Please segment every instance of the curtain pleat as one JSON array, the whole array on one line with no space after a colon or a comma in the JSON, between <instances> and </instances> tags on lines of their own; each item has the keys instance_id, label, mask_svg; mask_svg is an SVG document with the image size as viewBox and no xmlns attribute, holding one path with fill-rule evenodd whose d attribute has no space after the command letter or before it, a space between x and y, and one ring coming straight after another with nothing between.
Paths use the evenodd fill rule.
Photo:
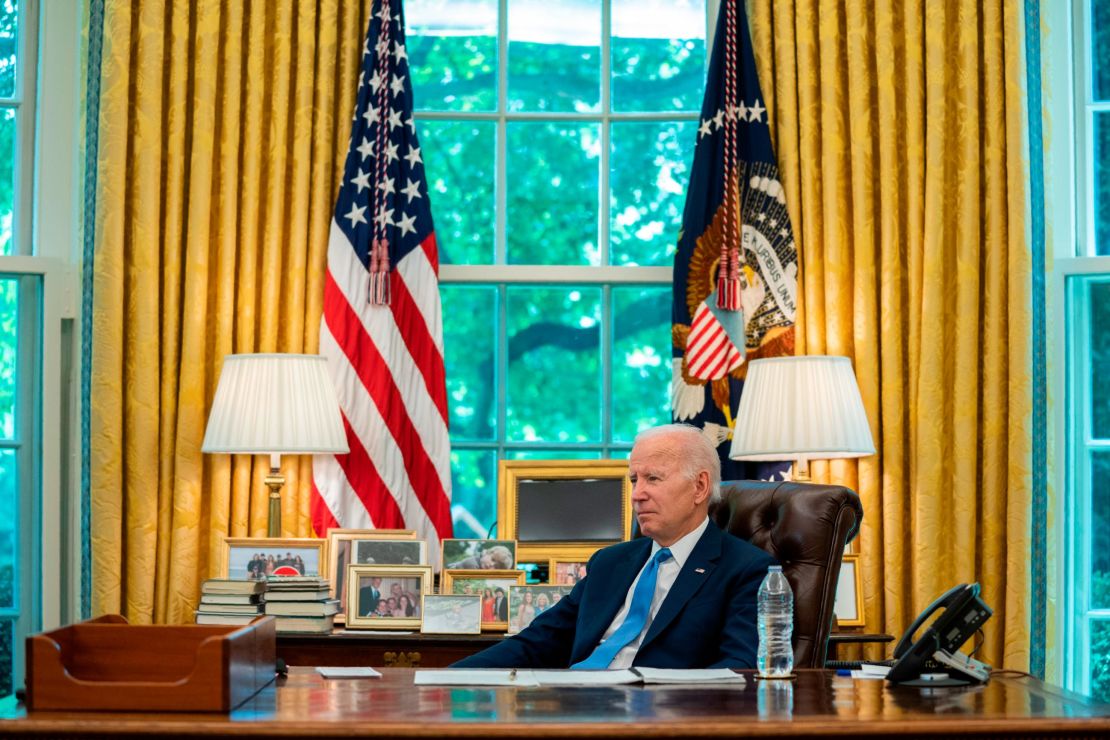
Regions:
<instances>
[{"instance_id":1,"label":"curtain pleat","mask_svg":"<svg viewBox=\"0 0 1110 740\"><path fill-rule=\"evenodd\" d=\"M1031 463L1030 304L1031 253L1026 238L1024 107L1021 11L1015 0L954 0L945 4L908 0L752 0L748 12L780 167L798 241L802 273L796 344L801 354L843 354L852 358L876 442L875 457L813 465L814 478L855 488L863 500L865 517L858 543L862 564L865 617L869 631L899 634L936 595L959 582L980 581L984 600L996 610L979 656L996 665L1022 669L1028 664L1029 512Z\"/></svg>"},{"instance_id":2,"label":"curtain pleat","mask_svg":"<svg viewBox=\"0 0 1110 740\"><path fill-rule=\"evenodd\" d=\"M94 613L119 612L134 622L189 622L201 581L220 571L224 536L263 536L267 522L266 458L201 454L200 447L222 360L228 353L316 351L329 226L345 150L370 0L334 0L316 3L109 1L105 5L104 55L102 60L94 293L91 416L91 481ZM283 459L283 537L312 536L308 507L312 465L308 457Z\"/></svg>"}]
</instances>

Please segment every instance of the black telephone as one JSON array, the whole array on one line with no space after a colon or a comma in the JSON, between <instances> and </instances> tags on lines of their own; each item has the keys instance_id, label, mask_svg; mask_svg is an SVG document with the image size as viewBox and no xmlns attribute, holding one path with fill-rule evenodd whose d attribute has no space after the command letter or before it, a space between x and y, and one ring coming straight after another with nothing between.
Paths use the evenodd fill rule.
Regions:
<instances>
[{"instance_id":1,"label":"black telephone","mask_svg":"<svg viewBox=\"0 0 1110 740\"><path fill-rule=\"evenodd\" d=\"M985 683L989 678L991 667L957 651L994 612L979 598L979 583L957 585L941 595L920 614L902 636L894 650L895 663L887 675L887 680L901 685L933 687L967 685L971 683ZM929 617L942 608L942 612L915 642L913 636Z\"/></svg>"}]
</instances>

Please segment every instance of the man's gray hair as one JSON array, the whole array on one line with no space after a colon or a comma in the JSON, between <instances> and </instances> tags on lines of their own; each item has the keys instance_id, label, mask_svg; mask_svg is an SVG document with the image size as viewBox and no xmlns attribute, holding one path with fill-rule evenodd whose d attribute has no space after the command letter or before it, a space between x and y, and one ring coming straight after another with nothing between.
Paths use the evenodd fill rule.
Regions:
<instances>
[{"instance_id":1,"label":"man's gray hair","mask_svg":"<svg viewBox=\"0 0 1110 740\"><path fill-rule=\"evenodd\" d=\"M642 431L635 438L634 445L644 440L662 436L673 436L677 442L676 450L684 475L692 481L696 479L700 472L705 471L709 473L710 490L710 503L717 503L720 499L721 465L717 450L700 428L684 423L674 423L650 428Z\"/></svg>"}]
</instances>

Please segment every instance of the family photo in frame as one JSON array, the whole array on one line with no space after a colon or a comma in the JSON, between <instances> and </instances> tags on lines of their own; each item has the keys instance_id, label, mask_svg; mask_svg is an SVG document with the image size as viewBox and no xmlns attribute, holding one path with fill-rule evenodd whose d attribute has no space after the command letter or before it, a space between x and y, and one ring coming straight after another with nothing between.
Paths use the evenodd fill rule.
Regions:
<instances>
[{"instance_id":1,"label":"family photo in frame","mask_svg":"<svg viewBox=\"0 0 1110 740\"><path fill-rule=\"evenodd\" d=\"M353 564L348 566L348 600L345 626L350 628L385 629L418 629L421 625L423 596L432 590L432 568L427 565L361 565Z\"/></svg>"},{"instance_id":2,"label":"family photo in frame","mask_svg":"<svg viewBox=\"0 0 1110 740\"><path fill-rule=\"evenodd\" d=\"M272 576L318 576L323 574L325 540L310 538L224 538L224 551L222 577L230 579L253 580L264 580Z\"/></svg>"},{"instance_id":3,"label":"family photo in frame","mask_svg":"<svg viewBox=\"0 0 1110 740\"><path fill-rule=\"evenodd\" d=\"M442 563L444 569L471 570L512 570L516 565L516 542L512 540L472 539L443 539L442 544Z\"/></svg>"},{"instance_id":4,"label":"family photo in frame","mask_svg":"<svg viewBox=\"0 0 1110 740\"><path fill-rule=\"evenodd\" d=\"M509 619L508 634L514 634L528 627L534 618L554 606L574 589L572 585L528 585L524 586L512 585L509 589Z\"/></svg>"}]
</instances>

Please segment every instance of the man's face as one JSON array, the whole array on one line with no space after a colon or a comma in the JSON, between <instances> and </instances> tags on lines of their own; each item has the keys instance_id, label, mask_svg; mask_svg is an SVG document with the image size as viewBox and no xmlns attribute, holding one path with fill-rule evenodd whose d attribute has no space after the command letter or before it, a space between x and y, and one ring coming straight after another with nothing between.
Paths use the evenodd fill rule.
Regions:
<instances>
[{"instance_id":1,"label":"man's face","mask_svg":"<svg viewBox=\"0 0 1110 740\"><path fill-rule=\"evenodd\" d=\"M709 471L701 471L692 482L684 473L681 464L681 441L674 435L661 435L643 440L636 444L630 456L630 475L633 488L632 504L641 532L665 547L670 545L695 528L705 518L709 491Z\"/></svg>"},{"instance_id":2,"label":"man's face","mask_svg":"<svg viewBox=\"0 0 1110 740\"><path fill-rule=\"evenodd\" d=\"M400 596L402 592L402 586L398 583L393 583L391 589L392 593L395 597Z\"/></svg>"},{"instance_id":3,"label":"man's face","mask_svg":"<svg viewBox=\"0 0 1110 740\"><path fill-rule=\"evenodd\" d=\"M382 579L379 577L375 577L370 579L371 586L376 589L380 589L381 581Z\"/></svg>"}]
</instances>

